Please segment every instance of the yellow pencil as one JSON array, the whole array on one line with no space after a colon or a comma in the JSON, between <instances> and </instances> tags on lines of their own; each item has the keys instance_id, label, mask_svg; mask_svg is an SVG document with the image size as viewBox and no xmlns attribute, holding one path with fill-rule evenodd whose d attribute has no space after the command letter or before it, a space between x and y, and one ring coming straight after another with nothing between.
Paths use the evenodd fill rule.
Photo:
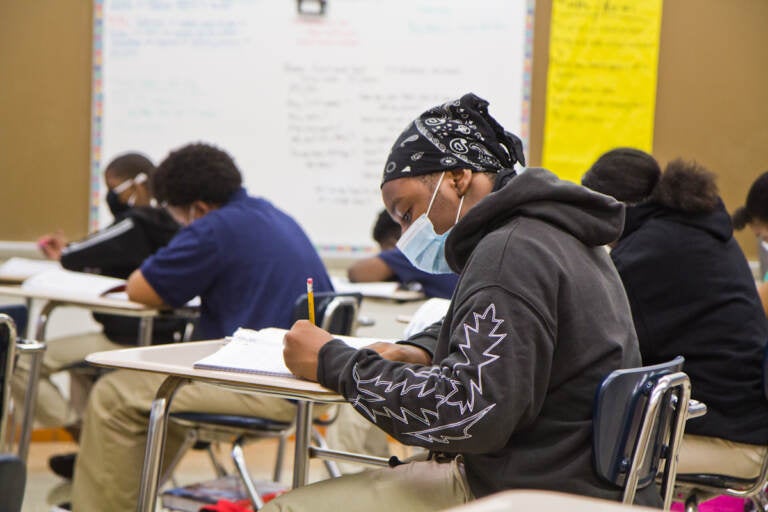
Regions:
<instances>
[{"instance_id":1,"label":"yellow pencil","mask_svg":"<svg viewBox=\"0 0 768 512\"><path fill-rule=\"evenodd\" d=\"M313 278L307 278L307 295L308 303L309 321L313 324L315 324L315 310L314 303L313 282Z\"/></svg>"}]
</instances>

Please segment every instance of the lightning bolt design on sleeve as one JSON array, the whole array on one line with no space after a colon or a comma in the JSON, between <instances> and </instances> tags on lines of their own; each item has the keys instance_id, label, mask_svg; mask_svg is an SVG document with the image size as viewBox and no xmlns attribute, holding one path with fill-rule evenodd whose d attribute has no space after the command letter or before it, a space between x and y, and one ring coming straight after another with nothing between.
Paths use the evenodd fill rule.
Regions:
<instances>
[{"instance_id":1,"label":"lightning bolt design on sleeve","mask_svg":"<svg viewBox=\"0 0 768 512\"><path fill-rule=\"evenodd\" d=\"M482 313L472 312L461 326L463 337L451 354L460 361L449 364L437 365L416 370L406 367L396 382L382 373L367 379L362 377L358 365L353 368L353 377L357 392L351 403L361 413L375 423L382 417L416 428L406 434L428 443L447 443L451 441L471 438L470 429L497 404L483 400L483 378L486 368L501 357L493 351L507 335L498 331L505 320L496 317L496 307L492 302ZM476 411L481 402L483 408Z\"/></svg>"}]
</instances>

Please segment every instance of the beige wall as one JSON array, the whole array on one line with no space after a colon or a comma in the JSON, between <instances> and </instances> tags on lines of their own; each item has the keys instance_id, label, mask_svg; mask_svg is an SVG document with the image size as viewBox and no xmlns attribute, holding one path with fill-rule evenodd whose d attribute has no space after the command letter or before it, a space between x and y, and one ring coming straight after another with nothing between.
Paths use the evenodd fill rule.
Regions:
<instances>
[{"instance_id":1,"label":"beige wall","mask_svg":"<svg viewBox=\"0 0 768 512\"><path fill-rule=\"evenodd\" d=\"M90 73L92 1L84 0L1 0L0 5L0 174L0 240L31 240L43 232L58 226L75 236L87 231L89 160ZM720 186L729 211L741 204L752 179L768 168L768 29L768 0L665 0L662 21L654 153L663 163L677 156L696 159L718 173ZM531 126L529 161L534 165L541 163L550 10L552 0L538 0L536 9ZM748 255L755 257L754 239L743 233L740 238Z\"/></svg>"},{"instance_id":2,"label":"beige wall","mask_svg":"<svg viewBox=\"0 0 768 512\"><path fill-rule=\"evenodd\" d=\"M730 212L743 203L749 186L757 176L768 169L768 31L764 28L768 20L768 0L665 0L663 6L653 155L663 164L676 157L697 160L716 173L723 198ZM546 83L548 32L552 0L537 0L535 28L530 160L533 165L541 163ZM749 258L756 259L756 242L747 231L736 235Z\"/></svg>"},{"instance_id":3,"label":"beige wall","mask_svg":"<svg viewBox=\"0 0 768 512\"><path fill-rule=\"evenodd\" d=\"M0 177L0 240L31 240L46 231L60 227L72 236L80 236L87 231L89 181L89 143L91 36L91 2L87 0L1 0L0 5Z\"/></svg>"}]
</instances>

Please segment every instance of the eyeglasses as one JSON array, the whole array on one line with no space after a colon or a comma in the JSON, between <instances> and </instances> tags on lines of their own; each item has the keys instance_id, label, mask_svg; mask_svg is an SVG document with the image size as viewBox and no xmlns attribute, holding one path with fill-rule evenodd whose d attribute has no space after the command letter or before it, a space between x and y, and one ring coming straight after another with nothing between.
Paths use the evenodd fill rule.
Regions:
<instances>
[{"instance_id":1,"label":"eyeglasses","mask_svg":"<svg viewBox=\"0 0 768 512\"><path fill-rule=\"evenodd\" d=\"M147 175L144 173L139 173L133 178L127 180L121 183L113 188L112 189L116 194L120 194L129 189L133 185L138 185L143 183L147 181Z\"/></svg>"}]
</instances>

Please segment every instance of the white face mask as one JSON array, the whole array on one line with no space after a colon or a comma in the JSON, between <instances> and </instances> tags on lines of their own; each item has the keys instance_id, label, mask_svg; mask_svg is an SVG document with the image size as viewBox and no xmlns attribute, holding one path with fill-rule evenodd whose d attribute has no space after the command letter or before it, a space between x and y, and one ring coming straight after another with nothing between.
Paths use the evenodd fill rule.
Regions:
<instances>
[{"instance_id":1,"label":"white face mask","mask_svg":"<svg viewBox=\"0 0 768 512\"><path fill-rule=\"evenodd\" d=\"M445 242L452 228L441 234L436 234L434 227L428 215L434 202L445 173L443 171L434 191L426 212L419 217L401 236L396 245L399 250L405 255L414 266L425 272L433 274L452 273L445 257ZM464 196L462 196L459 205L454 224L458 221L463 203Z\"/></svg>"}]
</instances>

